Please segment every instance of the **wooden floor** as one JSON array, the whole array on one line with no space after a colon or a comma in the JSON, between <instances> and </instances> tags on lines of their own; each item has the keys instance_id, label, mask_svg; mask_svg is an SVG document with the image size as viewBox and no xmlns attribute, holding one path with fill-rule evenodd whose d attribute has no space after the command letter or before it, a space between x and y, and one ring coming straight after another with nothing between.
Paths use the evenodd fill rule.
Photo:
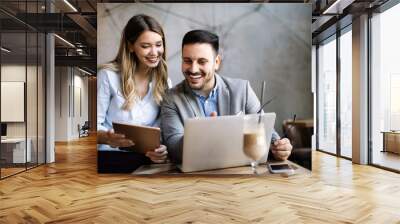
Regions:
<instances>
[{"instance_id":1,"label":"wooden floor","mask_svg":"<svg viewBox=\"0 0 400 224\"><path fill-rule=\"evenodd\" d=\"M352 165L350 161L338 158L319 152L313 153L313 171L311 176L271 177L160 177L135 177L123 174L106 174L100 175L96 173L96 150L95 139L91 136L80 141L57 145L55 164L42 166L0 181L0 223L172 223L381 223L400 223L400 175L368 166Z\"/></svg>"},{"instance_id":2,"label":"wooden floor","mask_svg":"<svg viewBox=\"0 0 400 224\"><path fill-rule=\"evenodd\" d=\"M26 170L26 168L25 167L21 168L23 167L19 167L17 168L0 168L1 169L0 173L1 171L1 176L2 178L18 173Z\"/></svg>"},{"instance_id":3,"label":"wooden floor","mask_svg":"<svg viewBox=\"0 0 400 224\"><path fill-rule=\"evenodd\" d=\"M32 169L38 166L36 163L33 163L29 164L28 162L27 167L25 167L25 164L18 164L17 167L12 167L0 168L1 178L4 178L27 170L28 169Z\"/></svg>"},{"instance_id":4,"label":"wooden floor","mask_svg":"<svg viewBox=\"0 0 400 224\"><path fill-rule=\"evenodd\" d=\"M395 153L389 152L384 152L378 151L373 153L373 162L374 164L386 167L397 170L400 170L400 155Z\"/></svg>"}]
</instances>

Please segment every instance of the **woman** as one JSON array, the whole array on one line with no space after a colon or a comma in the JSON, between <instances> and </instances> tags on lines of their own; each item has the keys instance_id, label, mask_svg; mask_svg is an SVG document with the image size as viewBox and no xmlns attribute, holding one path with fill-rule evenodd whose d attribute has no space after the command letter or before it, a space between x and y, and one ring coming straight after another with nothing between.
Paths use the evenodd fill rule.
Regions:
<instances>
[{"instance_id":1,"label":"woman","mask_svg":"<svg viewBox=\"0 0 400 224\"><path fill-rule=\"evenodd\" d=\"M129 147L135 143L130 140L125 138L124 135L114 133L112 126L112 122L120 122L148 126L159 126L158 116L159 114L159 107L166 91L170 85L170 81L168 78L167 71L164 33L161 26L154 18L144 15L136 15L129 20L123 31L118 53L115 59L109 63L101 66L97 78L97 116L97 125L98 129L97 136L97 140L99 144L107 144L113 147ZM160 147L149 152L138 161L140 163L146 163L146 157L156 163L163 163L167 158L167 151L165 146L161 145Z\"/></svg>"}]
</instances>

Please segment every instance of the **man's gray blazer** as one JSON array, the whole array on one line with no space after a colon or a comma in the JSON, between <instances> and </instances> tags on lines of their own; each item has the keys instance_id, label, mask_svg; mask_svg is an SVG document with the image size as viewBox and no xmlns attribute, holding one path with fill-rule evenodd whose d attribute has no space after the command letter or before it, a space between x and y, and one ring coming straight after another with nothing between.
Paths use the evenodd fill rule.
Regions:
<instances>
[{"instance_id":1,"label":"man's gray blazer","mask_svg":"<svg viewBox=\"0 0 400 224\"><path fill-rule=\"evenodd\" d=\"M183 140L184 132L184 123L186 119L196 117L205 117L202 107L188 84L183 80L180 84L169 90L165 97L161 107L161 127L163 139L168 151L170 158L177 163L181 163L182 159ZM240 112L247 114L255 114L260 108L260 103L256 95L250 85L249 81L245 80L223 77L216 74L216 81L218 96L218 116L229 115L234 115ZM273 138L279 137L275 131Z\"/></svg>"}]
</instances>

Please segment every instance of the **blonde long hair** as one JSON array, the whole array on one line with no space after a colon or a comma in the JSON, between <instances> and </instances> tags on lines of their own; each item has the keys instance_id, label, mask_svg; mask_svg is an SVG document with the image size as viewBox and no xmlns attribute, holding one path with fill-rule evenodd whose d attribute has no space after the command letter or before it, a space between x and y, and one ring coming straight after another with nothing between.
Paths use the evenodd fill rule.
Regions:
<instances>
[{"instance_id":1,"label":"blonde long hair","mask_svg":"<svg viewBox=\"0 0 400 224\"><path fill-rule=\"evenodd\" d=\"M160 105L167 89L168 89L168 79L166 59L165 40L165 36L161 25L153 18L146 15L140 14L132 17L128 22L123 31L117 57L112 61L99 67L99 69L109 69L119 73L121 77L122 89L122 93L125 99L125 103L123 104L122 109L129 110L134 106L138 96L135 87L134 75L137 68L138 60L136 54L130 52L129 43L133 44L144 31L151 31L159 34L162 38L164 49L161 59L157 67L149 69L149 74L152 80L153 86L153 97L156 103Z\"/></svg>"}]
</instances>

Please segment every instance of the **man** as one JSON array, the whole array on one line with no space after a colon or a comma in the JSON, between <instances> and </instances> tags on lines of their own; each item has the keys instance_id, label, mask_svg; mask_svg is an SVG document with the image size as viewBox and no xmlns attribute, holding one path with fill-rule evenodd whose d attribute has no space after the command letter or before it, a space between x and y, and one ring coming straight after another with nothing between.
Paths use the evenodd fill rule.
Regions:
<instances>
[{"instance_id":1,"label":"man","mask_svg":"<svg viewBox=\"0 0 400 224\"><path fill-rule=\"evenodd\" d=\"M169 91L168 95L164 100L161 107L161 126L165 143L168 149L170 157L175 163L182 163L182 156L184 129L184 120L188 118L197 117L213 116L232 115L243 112L246 114L255 114L260 108L260 102L251 87L248 81L244 80L228 78L220 76L216 73L221 63L221 56L218 54L219 44L218 36L210 32L203 30L194 30L185 34L182 44L182 71L186 79ZM273 157L277 160L286 160L290 154L292 147L288 139L280 139L276 131L272 137L274 143L270 145Z\"/></svg>"}]
</instances>

